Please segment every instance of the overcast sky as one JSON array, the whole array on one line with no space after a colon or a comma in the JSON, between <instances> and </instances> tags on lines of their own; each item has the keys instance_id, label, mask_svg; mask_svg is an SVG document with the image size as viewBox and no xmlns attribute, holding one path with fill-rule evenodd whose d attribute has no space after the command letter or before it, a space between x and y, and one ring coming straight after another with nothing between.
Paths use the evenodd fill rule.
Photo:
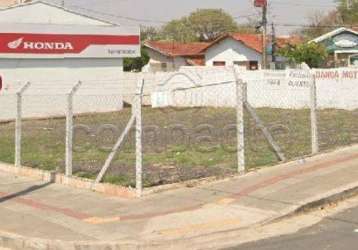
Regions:
<instances>
[{"instance_id":1,"label":"overcast sky","mask_svg":"<svg viewBox=\"0 0 358 250\"><path fill-rule=\"evenodd\" d=\"M126 24L127 23L134 24L141 23L139 24L159 26L166 21L186 15L199 8L222 8L234 16L239 23L245 22L248 17L259 20L260 10L253 6L253 0L65 0L66 7L72 9L82 12L88 13L95 16L112 20L118 23ZM269 18L270 22L274 21L277 25L278 33L282 35L287 34L295 28L286 26L292 24L303 24L307 22L306 16L318 11L322 13L326 13L335 7L334 0L269 0ZM47 0L59 4L62 0ZM139 20L130 20L132 18Z\"/></svg>"}]
</instances>

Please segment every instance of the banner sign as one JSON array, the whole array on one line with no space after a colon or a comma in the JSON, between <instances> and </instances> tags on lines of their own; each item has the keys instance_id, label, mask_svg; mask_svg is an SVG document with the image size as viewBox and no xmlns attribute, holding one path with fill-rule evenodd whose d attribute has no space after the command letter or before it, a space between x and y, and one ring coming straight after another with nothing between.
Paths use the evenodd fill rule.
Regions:
<instances>
[{"instance_id":1,"label":"banner sign","mask_svg":"<svg viewBox=\"0 0 358 250\"><path fill-rule=\"evenodd\" d=\"M82 26L29 24L0 24L0 58L59 58L63 57L76 58L113 58L136 57L140 56L140 30L136 27L98 26Z\"/></svg>"},{"instance_id":2,"label":"banner sign","mask_svg":"<svg viewBox=\"0 0 358 250\"><path fill-rule=\"evenodd\" d=\"M254 0L254 6L257 7L263 7L267 6L267 0Z\"/></svg>"}]
</instances>

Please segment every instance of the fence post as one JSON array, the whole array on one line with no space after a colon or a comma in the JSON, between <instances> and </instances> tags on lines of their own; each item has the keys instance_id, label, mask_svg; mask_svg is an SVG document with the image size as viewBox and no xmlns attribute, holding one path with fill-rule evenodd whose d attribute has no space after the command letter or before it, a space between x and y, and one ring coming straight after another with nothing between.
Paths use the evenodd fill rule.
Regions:
<instances>
[{"instance_id":1,"label":"fence post","mask_svg":"<svg viewBox=\"0 0 358 250\"><path fill-rule=\"evenodd\" d=\"M32 83L28 82L23 86L21 87L19 91L17 91L16 96L16 110L15 131L15 166L17 167L21 167L21 155L22 135L22 98L23 94L28 88L31 84Z\"/></svg>"},{"instance_id":2,"label":"fence post","mask_svg":"<svg viewBox=\"0 0 358 250\"><path fill-rule=\"evenodd\" d=\"M236 111L237 119L236 123L237 129L237 151L238 173L242 174L246 172L245 157L245 148L244 115L244 104L246 97L246 89L245 84L240 78L239 80L237 69L235 65L233 69L236 91Z\"/></svg>"},{"instance_id":3,"label":"fence post","mask_svg":"<svg viewBox=\"0 0 358 250\"><path fill-rule=\"evenodd\" d=\"M144 84L145 82L143 77L139 81L133 105L134 109L133 110L135 116L136 124L135 135L136 133L135 139L136 137L136 188L137 196L140 197L142 196L143 186L142 179L143 181L143 158L142 135L142 101Z\"/></svg>"},{"instance_id":4,"label":"fence post","mask_svg":"<svg viewBox=\"0 0 358 250\"><path fill-rule=\"evenodd\" d=\"M67 99L66 122L66 151L65 156L66 160L65 167L65 175L68 177L72 176L73 170L73 97L77 90L78 90L82 83L79 81L71 90L69 94L68 92Z\"/></svg>"},{"instance_id":5,"label":"fence post","mask_svg":"<svg viewBox=\"0 0 358 250\"><path fill-rule=\"evenodd\" d=\"M312 150L312 154L317 154L319 151L319 144L318 133L317 114L317 95L316 82L316 78L315 74L310 71L310 74L312 74L312 77L310 89L310 105L311 125L311 136Z\"/></svg>"}]
</instances>

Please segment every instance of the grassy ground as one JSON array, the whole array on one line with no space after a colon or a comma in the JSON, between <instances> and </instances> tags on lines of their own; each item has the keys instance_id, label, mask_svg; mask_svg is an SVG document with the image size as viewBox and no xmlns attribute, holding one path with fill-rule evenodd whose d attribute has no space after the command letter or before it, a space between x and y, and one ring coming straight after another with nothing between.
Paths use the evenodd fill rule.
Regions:
<instances>
[{"instance_id":1,"label":"grassy ground","mask_svg":"<svg viewBox=\"0 0 358 250\"><path fill-rule=\"evenodd\" d=\"M236 159L235 109L226 108L164 109L144 108L143 112L144 132L144 168L145 186L151 186L211 176L225 176L235 173ZM98 173L110 151L110 149L123 130L130 116L130 109L126 109L120 112L79 116L75 118L74 159L74 171L76 175L93 179ZM29 120L23 123L23 164L29 166L49 170L64 171L65 119ZM309 110L264 109L256 110L289 160L293 159L310 153L310 115ZM318 112L321 149L329 149L358 142L358 113L340 110L323 110ZM245 113L245 131L246 159L248 168L254 168L266 165L272 165L278 162L276 155L267 143L261 132L250 117ZM134 133L133 128L123 147L117 155L106 176L104 181L124 185L134 185L135 179L134 165L135 161ZM0 161L12 163L14 156L14 123L0 124Z\"/></svg>"}]
</instances>

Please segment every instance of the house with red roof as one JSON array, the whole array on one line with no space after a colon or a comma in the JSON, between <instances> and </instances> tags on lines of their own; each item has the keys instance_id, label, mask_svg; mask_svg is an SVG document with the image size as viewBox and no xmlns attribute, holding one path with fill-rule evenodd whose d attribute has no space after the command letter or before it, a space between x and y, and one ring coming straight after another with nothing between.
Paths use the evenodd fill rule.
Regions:
<instances>
[{"instance_id":1,"label":"house with red roof","mask_svg":"<svg viewBox=\"0 0 358 250\"><path fill-rule=\"evenodd\" d=\"M150 70L155 72L158 71L171 71L178 70L181 66L196 65L205 65L204 55L204 51L207 46L209 46L209 43L182 43L171 41L147 41L144 45L147 51L150 58L149 65Z\"/></svg>"},{"instance_id":2,"label":"house with red roof","mask_svg":"<svg viewBox=\"0 0 358 250\"><path fill-rule=\"evenodd\" d=\"M170 71L177 70L182 66L230 66L237 65L242 68L250 70L256 70L261 68L262 62L262 55L263 51L262 44L262 36L258 34L248 34L234 33L221 36L212 42L210 43L180 43L172 41L148 41L144 44L148 52L150 59L148 66L150 71ZM277 38L277 45L281 47L292 41L297 44L301 39L292 39L288 37ZM281 57L277 57L278 61L286 61Z\"/></svg>"},{"instance_id":3,"label":"house with red roof","mask_svg":"<svg viewBox=\"0 0 358 250\"><path fill-rule=\"evenodd\" d=\"M228 34L220 37L214 41L207 47L205 49L205 66L229 66L238 65L243 68L251 70L256 70L261 68L262 58L262 36L257 34L245 34L236 33L232 34Z\"/></svg>"}]
</instances>

